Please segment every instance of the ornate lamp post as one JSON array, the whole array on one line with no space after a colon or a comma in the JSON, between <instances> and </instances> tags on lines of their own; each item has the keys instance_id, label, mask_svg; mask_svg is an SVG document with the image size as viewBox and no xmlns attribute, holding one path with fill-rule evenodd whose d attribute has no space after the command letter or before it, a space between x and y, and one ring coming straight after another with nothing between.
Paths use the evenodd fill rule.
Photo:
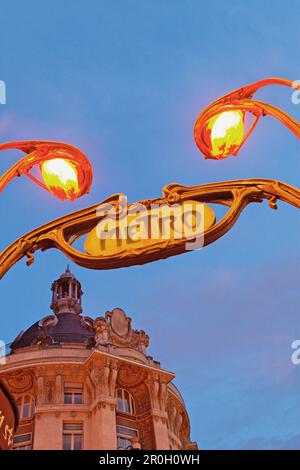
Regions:
<instances>
[{"instance_id":1,"label":"ornate lamp post","mask_svg":"<svg viewBox=\"0 0 300 470\"><path fill-rule=\"evenodd\" d=\"M194 136L196 144L206 159L224 159L231 155L235 156L254 129L260 117L267 115L271 115L280 121L294 133L300 139L300 123L280 109L270 104L252 99L253 95L261 88L271 85L278 85L291 87L300 91L300 84L287 79L277 78L268 78L243 87L229 93L210 104L200 113L194 127ZM246 116L247 112L252 116L253 120L248 129L246 129Z\"/></svg>"},{"instance_id":2,"label":"ornate lamp post","mask_svg":"<svg viewBox=\"0 0 300 470\"><path fill-rule=\"evenodd\" d=\"M18 176L25 175L58 198L74 200L89 192L92 181L92 167L87 157L77 148L71 145L59 142L39 141L19 141L0 144L0 150L16 149L23 151L26 155L9 168L0 178L0 192L4 189L7 184L13 179ZM41 179L38 179L32 172L37 167L40 171Z\"/></svg>"},{"instance_id":3,"label":"ornate lamp post","mask_svg":"<svg viewBox=\"0 0 300 470\"><path fill-rule=\"evenodd\" d=\"M277 209L277 199L300 208L300 189L279 181L263 179L236 180L191 187L171 184L163 188L163 197L131 204L124 203L124 194L114 194L101 203L62 217L32 231L21 237L0 253L0 279L20 259L27 256L27 266L34 262L34 254L37 250L58 249L74 262L84 267L94 269L112 269L146 263L180 254L194 249L194 240L200 237L202 246L212 243L229 231L237 221L242 211L248 204L261 202L266 198L271 208ZM287 79L272 78L257 82L229 93L208 106L200 113L194 128L195 141L205 158L224 159L231 155L236 155L255 127L260 117L268 114L276 118L300 138L300 123L275 106L252 99L254 94L261 87L274 84L292 87L294 83ZM58 198L73 200L89 192L92 180L92 170L89 160L79 149L64 143L41 141L27 141L1 144L0 150L15 149L23 151L26 155L0 177L0 193L14 177L24 174ZM16 411L3 390L0 383L0 421L5 414L8 441L0 441L0 448L11 448L17 417ZM188 206L193 213L200 210L201 223L197 233L176 230L176 218L183 218ZM226 205L229 211L217 222L210 203ZM130 236L132 225L139 228L143 225L147 228L140 239ZM74 248L73 243L82 236L86 236L84 252ZM99 231L99 224L114 222L114 232ZM170 221L168 236L162 236L161 227L166 218ZM154 218L159 227L154 237L151 224ZM32 172L36 166L39 170L41 179L37 178ZM252 118L252 123L247 127L247 111ZM293 87L300 90L300 84ZM152 232L149 238L149 225Z\"/></svg>"},{"instance_id":4,"label":"ornate lamp post","mask_svg":"<svg viewBox=\"0 0 300 470\"><path fill-rule=\"evenodd\" d=\"M26 234L13 243L0 254L0 279L20 258L27 257L28 266L34 261L34 254L37 250L58 249L74 262L84 267L92 269L112 269L146 263L180 254L199 247L194 245L195 237L201 239L201 247L212 243L229 231L237 221L242 211L248 204L261 202L266 198L271 208L277 209L277 199L300 208L300 189L279 181L264 179L235 180L190 187L174 184L164 187L162 197L131 204L124 203L124 194L114 194L101 203L76 212L48 223ZM195 124L194 134L196 143L206 158L221 159L236 154L252 132L260 117L268 114L276 118L286 126L299 138L300 134L300 123L275 106L252 99L254 94L261 87L273 84L288 86L300 89L300 85L294 85L292 81L279 78L271 78L257 82L234 91L217 100L202 111ZM24 173L29 169L26 158L32 156L41 166L46 188L60 197L68 197L72 199L86 192L91 180L91 170L88 163L78 150L73 153L74 148L65 144L43 143L47 150L40 155L37 147L26 147L29 154L24 159ZM75 191L73 181L70 190L58 188L47 181L48 175L44 165L60 157L58 145L70 164L75 165L82 161L86 170L83 176L79 171L78 177L83 189ZM174 218L183 216L188 205L192 208L192 213L201 211L201 223L197 233L176 233ZM149 236L149 227L155 217L158 221L158 226L162 225L168 215L170 223L169 237L162 236L160 229ZM217 222L210 203L225 205L229 208L224 217ZM147 227L140 239L130 236L132 225ZM114 222L114 232L99 232L99 224L109 223ZM84 251L75 248L73 244L78 238L86 236ZM247 129L246 114L248 111L254 120ZM174 213L169 218L171 209Z\"/></svg>"}]
</instances>

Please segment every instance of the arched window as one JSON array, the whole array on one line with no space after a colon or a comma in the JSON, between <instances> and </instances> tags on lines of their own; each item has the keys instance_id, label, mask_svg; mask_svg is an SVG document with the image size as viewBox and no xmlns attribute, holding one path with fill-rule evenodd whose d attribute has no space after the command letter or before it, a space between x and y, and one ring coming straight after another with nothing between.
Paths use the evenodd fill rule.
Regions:
<instances>
[{"instance_id":1,"label":"arched window","mask_svg":"<svg viewBox=\"0 0 300 470\"><path fill-rule=\"evenodd\" d=\"M116 393L117 397L117 411L120 412L131 414L135 414L135 407L134 400L132 396L127 390L120 388L118 388Z\"/></svg>"},{"instance_id":2,"label":"arched window","mask_svg":"<svg viewBox=\"0 0 300 470\"><path fill-rule=\"evenodd\" d=\"M26 395L18 398L16 403L18 408L19 416L20 420L30 419L34 414L35 412L35 402L34 398L30 395Z\"/></svg>"}]
</instances>

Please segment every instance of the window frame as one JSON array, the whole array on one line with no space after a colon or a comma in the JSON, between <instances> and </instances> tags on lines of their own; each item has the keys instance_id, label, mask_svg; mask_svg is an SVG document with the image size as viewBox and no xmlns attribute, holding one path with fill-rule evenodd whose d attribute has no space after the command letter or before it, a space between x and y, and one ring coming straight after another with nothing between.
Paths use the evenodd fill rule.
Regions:
<instances>
[{"instance_id":1,"label":"window frame","mask_svg":"<svg viewBox=\"0 0 300 470\"><path fill-rule=\"evenodd\" d=\"M118 413L126 413L126 414L135 416L136 412L135 400L134 399L131 393L127 390L123 388L120 387L116 389L117 410ZM128 412L126 409L126 403L127 401L124 394L128 394ZM119 405L120 401L122 404L122 409L119 409ZM121 398L118 397L118 392L121 392Z\"/></svg>"},{"instance_id":2,"label":"window frame","mask_svg":"<svg viewBox=\"0 0 300 470\"><path fill-rule=\"evenodd\" d=\"M68 422L63 422L62 439L62 450L71 450L71 451L75 450L79 450L80 449L74 449L75 440L75 436L81 436L81 448L80 450L84 450L84 425L83 421L77 422L70 422L66 421ZM71 438L70 445L71 449L65 449L64 446L64 437L66 436L70 436ZM65 425L81 425L81 429L65 429Z\"/></svg>"},{"instance_id":3,"label":"window frame","mask_svg":"<svg viewBox=\"0 0 300 470\"><path fill-rule=\"evenodd\" d=\"M16 400L16 405L18 410L19 416L20 421L23 421L32 419L35 414L35 399L33 395L29 394L25 394L21 396L19 396ZM25 405L27 406L28 404L28 416L24 416ZM29 402L26 402L27 397L29 400Z\"/></svg>"},{"instance_id":4,"label":"window frame","mask_svg":"<svg viewBox=\"0 0 300 470\"><path fill-rule=\"evenodd\" d=\"M14 436L13 450L32 450L32 432L28 432L26 433L18 434ZM28 436L26 435L30 436L30 438L26 440L19 442L15 442L15 439L24 436Z\"/></svg>"},{"instance_id":5,"label":"window frame","mask_svg":"<svg viewBox=\"0 0 300 470\"><path fill-rule=\"evenodd\" d=\"M84 403L84 397L83 388L81 387L65 387L64 390L64 404L67 405L83 405ZM81 396L81 400L80 403L76 403L76 395L77 395ZM71 395L71 402L67 402L66 399L66 395Z\"/></svg>"},{"instance_id":6,"label":"window frame","mask_svg":"<svg viewBox=\"0 0 300 470\"><path fill-rule=\"evenodd\" d=\"M31 444L27 444L19 446L13 448L14 451L29 451L33 450L32 448L32 444L30 443Z\"/></svg>"},{"instance_id":7,"label":"window frame","mask_svg":"<svg viewBox=\"0 0 300 470\"><path fill-rule=\"evenodd\" d=\"M135 437L139 438L138 434L138 430L134 428L129 428L131 427L121 425L117 425L116 427L117 439L117 449L120 450L127 450L129 446L130 448L132 445L132 438ZM128 444L125 448L119 446L119 439L122 439L129 443ZM131 433L126 433L126 430L127 429L133 432ZM121 431L120 428L122 428L125 432Z\"/></svg>"}]
</instances>

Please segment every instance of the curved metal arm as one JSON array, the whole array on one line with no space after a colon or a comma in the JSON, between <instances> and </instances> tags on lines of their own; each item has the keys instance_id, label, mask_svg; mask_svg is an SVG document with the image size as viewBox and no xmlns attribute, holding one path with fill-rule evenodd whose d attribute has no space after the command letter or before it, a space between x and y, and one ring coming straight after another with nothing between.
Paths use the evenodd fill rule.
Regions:
<instances>
[{"instance_id":1,"label":"curved metal arm","mask_svg":"<svg viewBox=\"0 0 300 470\"><path fill-rule=\"evenodd\" d=\"M0 151L5 150L14 149L23 151L26 155L10 167L0 178L0 193L10 181L16 177L25 174L44 189L48 190L45 184L30 174L30 170L36 165L38 165L45 161L55 158L62 158L73 162L76 166L78 174L78 180L80 191L77 198L89 192L92 181L92 168L87 156L77 148L69 144L60 142L42 141L19 141L0 144Z\"/></svg>"},{"instance_id":2,"label":"curved metal arm","mask_svg":"<svg viewBox=\"0 0 300 470\"><path fill-rule=\"evenodd\" d=\"M97 214L98 204L53 221L28 233L17 240L2 252L0 256L0 279L17 262L24 257L27 257L27 266L34 262L34 253L38 250L46 250L52 248L57 248L71 260L81 266L93 269L104 270L143 264L190 251L187 246L188 239L158 241L154 247L142 247L137 250L128 250L114 255L106 256L91 256L72 247L74 240L81 236L90 232L104 216ZM146 201L140 201L144 204L161 203L171 204L189 200L227 205L229 209L225 216L218 222L204 232L204 246L209 244L221 237L233 227L242 211L248 204L262 202L265 198L269 203L270 207L275 209L277 198L300 209L300 190L287 184L277 181L265 179L251 179L214 183L199 186L189 187L176 184L170 184L163 189L163 197ZM100 204L112 204L118 209L120 194L114 194Z\"/></svg>"},{"instance_id":3,"label":"curved metal arm","mask_svg":"<svg viewBox=\"0 0 300 470\"><path fill-rule=\"evenodd\" d=\"M270 104L252 99L254 93L263 87L271 85L278 85L291 87L300 91L300 84L287 79L279 78L267 78L233 91L218 99L209 105L199 114L194 127L194 137L196 144L206 159L215 158L211 153L211 149L207 145L203 136L203 130L207 122L214 116L226 111L235 110L247 111L253 114L255 118L249 130L244 137L240 145L234 154L238 152L253 130L257 123L259 117L266 115L271 115L277 119L300 139L300 123L288 114L276 107Z\"/></svg>"}]
</instances>

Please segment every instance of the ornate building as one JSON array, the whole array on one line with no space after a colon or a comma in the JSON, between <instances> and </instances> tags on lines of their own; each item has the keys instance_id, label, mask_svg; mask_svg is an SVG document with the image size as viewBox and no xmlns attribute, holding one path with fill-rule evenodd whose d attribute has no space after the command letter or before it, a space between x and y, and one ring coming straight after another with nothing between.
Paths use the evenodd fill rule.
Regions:
<instances>
[{"instance_id":1,"label":"ornate building","mask_svg":"<svg viewBox=\"0 0 300 470\"><path fill-rule=\"evenodd\" d=\"M52 284L52 315L46 316L18 335L11 345L11 351L1 369L0 377L13 396L18 407L20 420L14 440L14 449L116 449L141 448L146 450L159 449L197 449L196 443L191 443L189 419L181 394L172 382L174 374L162 369L159 362L147 355L149 336L143 331L133 330L130 318L119 307L95 319L82 315L82 294L81 285L68 268L64 274Z\"/></svg>"}]
</instances>

